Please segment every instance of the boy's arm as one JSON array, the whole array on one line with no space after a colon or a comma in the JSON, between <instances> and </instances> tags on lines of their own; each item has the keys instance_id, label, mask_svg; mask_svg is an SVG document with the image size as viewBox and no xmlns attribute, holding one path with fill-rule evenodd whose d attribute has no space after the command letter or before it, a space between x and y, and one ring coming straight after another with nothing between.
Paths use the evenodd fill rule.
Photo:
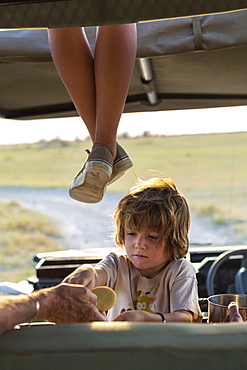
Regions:
<instances>
[{"instance_id":1,"label":"boy's arm","mask_svg":"<svg viewBox=\"0 0 247 370\"><path fill-rule=\"evenodd\" d=\"M193 322L193 314L189 311L183 310L179 310L171 313L168 313L164 314L164 315L166 322ZM161 316L160 319L159 321L161 321Z\"/></svg>"},{"instance_id":2,"label":"boy's arm","mask_svg":"<svg viewBox=\"0 0 247 370\"><path fill-rule=\"evenodd\" d=\"M135 310L131 311L127 311L121 314L114 319L114 321L122 321L143 322L163 322L162 315L154 313L152 313L140 310ZM166 322L191 322L193 321L193 317L191 312L184 310L180 310L172 313L163 314L164 318L165 318Z\"/></svg>"},{"instance_id":3,"label":"boy's arm","mask_svg":"<svg viewBox=\"0 0 247 370\"><path fill-rule=\"evenodd\" d=\"M103 269L99 267L94 267L90 264L85 264L79 267L64 279L65 284L66 283L73 284L78 284L86 286L87 288L91 290L96 286L106 285L107 279L107 275L104 269Z\"/></svg>"}]
</instances>

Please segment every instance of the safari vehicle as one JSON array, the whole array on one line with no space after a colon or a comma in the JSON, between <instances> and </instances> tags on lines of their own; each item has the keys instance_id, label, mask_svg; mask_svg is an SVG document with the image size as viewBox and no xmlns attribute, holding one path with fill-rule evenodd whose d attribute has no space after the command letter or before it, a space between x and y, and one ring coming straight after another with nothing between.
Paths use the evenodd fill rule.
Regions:
<instances>
[{"instance_id":1,"label":"safari vehicle","mask_svg":"<svg viewBox=\"0 0 247 370\"><path fill-rule=\"evenodd\" d=\"M77 113L52 64L45 28L87 26L92 48L96 25L138 22L138 48L136 64L124 112L137 112L237 106L247 105L247 0L216 1L212 0L162 1L122 0L0 0L1 27L5 29L0 35L0 84L1 88L0 113L4 118L25 119L75 116ZM99 323L55 326L39 324L3 335L0 339L0 369L44 368L73 369L85 368L90 369L148 369L194 369L199 366L204 369L241 369L247 367L247 324L166 324L162 325L143 323ZM189 256L197 271L199 294L203 306L207 297L214 294L227 293L247 294L246 265L247 247L245 243L233 244L202 244L190 245ZM37 278L35 289L56 284L79 264L86 262L96 263L102 255L86 257L78 252L77 256L50 254L37 255Z\"/></svg>"}]
</instances>

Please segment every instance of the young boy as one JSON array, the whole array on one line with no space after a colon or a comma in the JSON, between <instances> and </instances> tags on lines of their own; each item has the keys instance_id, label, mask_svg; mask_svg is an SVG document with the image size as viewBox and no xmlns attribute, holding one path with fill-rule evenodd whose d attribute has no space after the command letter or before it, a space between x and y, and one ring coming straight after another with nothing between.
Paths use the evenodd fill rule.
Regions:
<instances>
[{"instance_id":1,"label":"young boy","mask_svg":"<svg viewBox=\"0 0 247 370\"><path fill-rule=\"evenodd\" d=\"M184 322L201 321L201 314L198 302L197 283L194 269L190 262L185 259L188 249L188 232L190 224L189 208L185 199L179 192L171 179L162 179L154 178L147 181L141 181L135 186L120 201L114 215L116 225L115 240L118 245L125 248L126 254L118 255L113 252L94 267L90 265L82 265L66 278L65 282L84 285L90 289L102 285L106 285L114 289L117 295L117 301L115 305L108 313L109 320L122 321Z\"/></svg>"}]
</instances>

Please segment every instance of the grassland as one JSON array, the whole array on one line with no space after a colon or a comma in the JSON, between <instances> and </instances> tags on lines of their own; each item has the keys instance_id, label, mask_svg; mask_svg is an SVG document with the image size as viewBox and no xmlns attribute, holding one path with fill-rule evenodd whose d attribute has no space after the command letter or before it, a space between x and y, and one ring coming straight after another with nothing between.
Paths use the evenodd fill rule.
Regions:
<instances>
[{"instance_id":1,"label":"grassland","mask_svg":"<svg viewBox=\"0 0 247 370\"><path fill-rule=\"evenodd\" d=\"M8 280L13 282L22 280L34 274L34 265L33 258L37 252L60 250L57 240L60 236L55 224L45 217L36 212L25 209L16 202L10 202L8 203L0 203L0 281Z\"/></svg>"},{"instance_id":2,"label":"grassland","mask_svg":"<svg viewBox=\"0 0 247 370\"><path fill-rule=\"evenodd\" d=\"M247 175L244 171L247 157L247 133L241 133L202 135L174 136L143 137L121 140L121 144L126 148L134 162L134 167L126 176L112 185L109 189L113 191L126 191L135 179L135 175L147 177L147 171L151 169L172 177L185 189L209 189L214 183L214 187L225 187L230 179L234 177L237 186L246 184ZM30 145L0 146L0 186L54 187L67 187L87 156L84 150L92 146L89 141L69 143L58 141L47 143L39 143Z\"/></svg>"},{"instance_id":3,"label":"grassland","mask_svg":"<svg viewBox=\"0 0 247 370\"><path fill-rule=\"evenodd\" d=\"M120 179L108 187L108 191L119 192L126 192L133 185L137 177L146 178L153 176L171 177L188 200L191 208L195 214L212 219L213 224L222 225L227 225L231 231L238 234L240 240L247 241L247 224L246 220L247 208L247 173L246 169L247 157L247 132L241 133L178 136L141 137L132 139L120 139L120 142L131 156L134 166ZM8 146L0 146L0 186L51 187L68 187L72 179L81 167L87 155L84 150L92 146L89 141L69 143L58 141L48 143L41 143L30 145ZM40 225L36 224L31 231L26 229L29 221L22 221L22 227L11 226L12 215L1 231L4 236L0 240L1 255L6 256L10 245L17 248L13 255L21 248L24 254L24 246L33 245L26 248L38 251L37 244L32 244L35 230L40 230ZM54 238L49 237L50 232L44 231L39 235L37 231L36 237L46 239L45 250L56 248ZM21 236L25 237L30 241L17 243ZM19 236L14 236L15 230L19 231ZM4 276L0 274L0 280ZM1 260L0 265L5 262Z\"/></svg>"},{"instance_id":4,"label":"grassland","mask_svg":"<svg viewBox=\"0 0 247 370\"><path fill-rule=\"evenodd\" d=\"M171 177L182 191L188 198L192 207L200 208L199 203L203 209L208 206L211 210L213 204L217 209L222 207L227 208L227 212L235 218L238 217L245 202L247 177L246 165L247 159L247 132L226 134L177 136L145 137L121 140L120 141L130 155L134 163L133 168L125 174L126 175L108 187L109 191L126 192L133 184L137 177L146 178L154 175ZM92 145L87 141L83 142L67 143L56 141L52 143L43 143L30 145L10 146L0 146L0 186L51 187L68 187L72 179L81 167L87 156L84 150Z\"/></svg>"}]
</instances>

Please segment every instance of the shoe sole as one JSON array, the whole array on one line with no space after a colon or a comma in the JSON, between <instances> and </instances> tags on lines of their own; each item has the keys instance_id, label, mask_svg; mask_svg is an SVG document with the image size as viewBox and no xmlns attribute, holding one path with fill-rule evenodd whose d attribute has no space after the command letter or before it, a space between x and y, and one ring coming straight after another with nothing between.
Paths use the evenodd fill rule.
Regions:
<instances>
[{"instance_id":1,"label":"shoe sole","mask_svg":"<svg viewBox=\"0 0 247 370\"><path fill-rule=\"evenodd\" d=\"M108 183L108 185L109 185L118 179L122 176L123 176L126 171L133 166L133 164L129 156L127 154L126 157L122 158L120 158L118 162L114 162L113 165L113 169L112 174Z\"/></svg>"},{"instance_id":2,"label":"shoe sole","mask_svg":"<svg viewBox=\"0 0 247 370\"><path fill-rule=\"evenodd\" d=\"M96 203L102 200L105 193L110 176L112 171L112 167L101 161L86 162L85 168L82 173L77 176L72 183L69 189L69 195L74 199L81 202L88 203Z\"/></svg>"}]
</instances>

